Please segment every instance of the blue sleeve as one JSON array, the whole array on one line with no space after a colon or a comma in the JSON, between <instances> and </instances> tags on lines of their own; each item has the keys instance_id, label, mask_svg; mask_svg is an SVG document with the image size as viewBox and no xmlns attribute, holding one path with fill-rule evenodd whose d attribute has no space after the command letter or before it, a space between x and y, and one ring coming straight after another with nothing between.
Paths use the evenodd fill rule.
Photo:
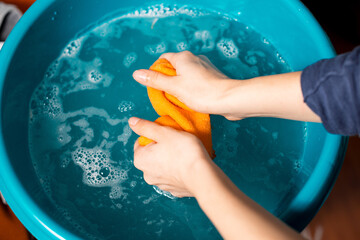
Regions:
<instances>
[{"instance_id":1,"label":"blue sleeve","mask_svg":"<svg viewBox=\"0 0 360 240\"><path fill-rule=\"evenodd\" d=\"M320 117L326 129L332 133L344 135L360 135L360 47L357 47L351 52L343 54L331 59L322 60L304 69L301 76L301 86L305 103Z\"/></svg>"}]
</instances>

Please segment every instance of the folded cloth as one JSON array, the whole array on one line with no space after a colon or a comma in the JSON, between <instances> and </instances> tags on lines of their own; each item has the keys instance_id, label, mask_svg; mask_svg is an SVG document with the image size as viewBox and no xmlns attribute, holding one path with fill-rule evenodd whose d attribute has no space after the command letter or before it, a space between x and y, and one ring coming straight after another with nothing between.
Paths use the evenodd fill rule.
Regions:
<instances>
[{"instance_id":1,"label":"folded cloth","mask_svg":"<svg viewBox=\"0 0 360 240\"><path fill-rule=\"evenodd\" d=\"M195 135L201 140L209 155L213 158L215 157L215 153L212 147L211 126L209 114L199 113L194 111L181 102L175 97L162 91L149 87L147 89L149 98L155 111L161 116L155 122L164 126L169 126L175 129L185 131ZM176 71L169 61L165 59L158 59L149 69L170 76L176 76ZM142 136L138 139L141 146L145 146L154 141Z\"/></svg>"}]
</instances>

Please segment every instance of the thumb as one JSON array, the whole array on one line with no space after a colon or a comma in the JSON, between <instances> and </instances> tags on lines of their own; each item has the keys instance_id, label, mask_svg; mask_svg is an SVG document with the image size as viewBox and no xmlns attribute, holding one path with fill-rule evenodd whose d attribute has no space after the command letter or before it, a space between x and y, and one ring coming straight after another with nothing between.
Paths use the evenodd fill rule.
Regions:
<instances>
[{"instance_id":1,"label":"thumb","mask_svg":"<svg viewBox=\"0 0 360 240\"><path fill-rule=\"evenodd\" d=\"M133 78L138 82L146 86L154 88L168 93L173 95L175 94L176 86L174 83L176 76L167 76L161 73L154 71L142 69L138 70L133 73Z\"/></svg>"},{"instance_id":2,"label":"thumb","mask_svg":"<svg viewBox=\"0 0 360 240\"><path fill-rule=\"evenodd\" d=\"M142 119L135 117L131 117L128 122L131 129L137 134L141 136L143 136L156 142L158 142L164 139L167 134L167 128L160 125L156 123Z\"/></svg>"}]
</instances>

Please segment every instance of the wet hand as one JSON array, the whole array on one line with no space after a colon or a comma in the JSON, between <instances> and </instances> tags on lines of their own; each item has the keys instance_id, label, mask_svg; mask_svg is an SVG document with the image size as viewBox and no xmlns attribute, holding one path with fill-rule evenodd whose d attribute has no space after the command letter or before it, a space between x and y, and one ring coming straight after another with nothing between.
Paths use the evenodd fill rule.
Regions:
<instances>
[{"instance_id":1,"label":"wet hand","mask_svg":"<svg viewBox=\"0 0 360 240\"><path fill-rule=\"evenodd\" d=\"M139 70L134 72L133 76L135 80L144 85L164 91L176 97L182 102L195 111L205 113L225 115L223 103L224 97L234 84L234 80L230 79L222 73L211 63L207 57L203 56L196 56L188 51L179 53L166 53L159 57L161 58L165 58L173 65L177 72L177 76L168 76L149 70Z\"/></svg>"},{"instance_id":2,"label":"wet hand","mask_svg":"<svg viewBox=\"0 0 360 240\"><path fill-rule=\"evenodd\" d=\"M156 185L162 190L170 192L173 196L180 197L190 197L195 195L194 189L191 188L192 177L204 168L199 166L212 162L200 140L190 133L179 131L169 127L161 126L152 122L133 117L129 120L129 124L133 131L138 134L154 140L155 142L143 147L136 142L134 146L134 166L143 172L144 180L150 185Z\"/></svg>"}]
</instances>

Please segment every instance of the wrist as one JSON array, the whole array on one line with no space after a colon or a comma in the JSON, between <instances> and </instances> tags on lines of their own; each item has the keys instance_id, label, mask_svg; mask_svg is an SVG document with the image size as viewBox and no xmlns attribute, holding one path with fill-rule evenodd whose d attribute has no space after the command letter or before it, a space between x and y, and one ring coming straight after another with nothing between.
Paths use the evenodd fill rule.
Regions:
<instances>
[{"instance_id":1,"label":"wrist","mask_svg":"<svg viewBox=\"0 0 360 240\"><path fill-rule=\"evenodd\" d=\"M254 103L254 100L260 98L257 95L256 87L254 87L254 79L244 80L240 80L230 79L225 81L222 88L220 86L221 92L217 102L217 107L218 111L215 114L223 116L230 120L238 120L249 117L254 117L262 115L258 111L257 107Z\"/></svg>"},{"instance_id":2,"label":"wrist","mask_svg":"<svg viewBox=\"0 0 360 240\"><path fill-rule=\"evenodd\" d=\"M189 192L195 197L198 195L201 188L205 186L207 182L204 182L205 176L209 174L208 173L212 171L213 166L211 166L215 163L211 160L209 156L205 156L197 159L193 161L191 165L184 170L182 176L183 182Z\"/></svg>"}]
</instances>

